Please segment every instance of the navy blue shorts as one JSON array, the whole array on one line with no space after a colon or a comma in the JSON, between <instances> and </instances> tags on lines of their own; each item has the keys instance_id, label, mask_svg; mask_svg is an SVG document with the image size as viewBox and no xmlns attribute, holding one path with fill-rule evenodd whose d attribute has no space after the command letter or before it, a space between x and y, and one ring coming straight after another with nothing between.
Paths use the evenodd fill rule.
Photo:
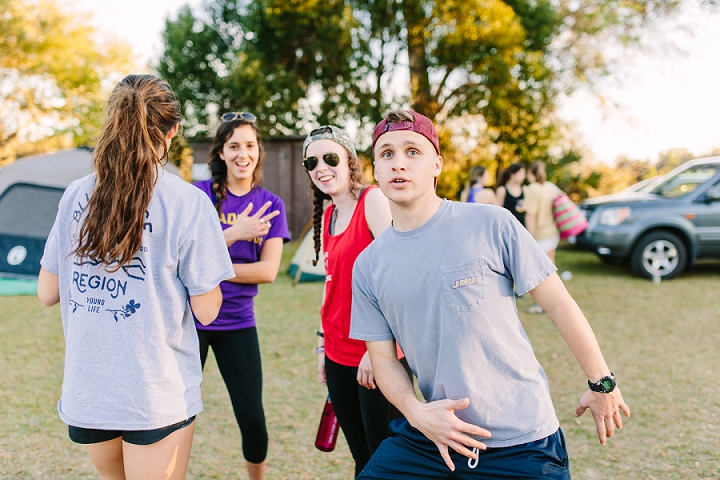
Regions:
<instances>
[{"instance_id":1,"label":"navy blue shorts","mask_svg":"<svg viewBox=\"0 0 720 480\"><path fill-rule=\"evenodd\" d=\"M190 418L169 426L151 430L128 430L124 431L116 430L108 430L90 429L72 426L68 426L69 436L72 441L79 444L90 444L99 443L115 439L121 437L124 442L136 445L150 445L160 441L176 431L191 425L195 419L195 416Z\"/></svg>"},{"instance_id":2,"label":"navy blue shorts","mask_svg":"<svg viewBox=\"0 0 720 480\"><path fill-rule=\"evenodd\" d=\"M450 471L434 443L413 427L404 419L399 419L392 422L390 426L391 436L384 441L360 474L356 479L372 479L393 480L422 478L427 479L550 479L565 480L570 479L569 462L564 437L560 429L550 436L536 441L510 447L492 448L479 452L479 459L471 459L449 449L456 471Z\"/></svg>"}]
</instances>

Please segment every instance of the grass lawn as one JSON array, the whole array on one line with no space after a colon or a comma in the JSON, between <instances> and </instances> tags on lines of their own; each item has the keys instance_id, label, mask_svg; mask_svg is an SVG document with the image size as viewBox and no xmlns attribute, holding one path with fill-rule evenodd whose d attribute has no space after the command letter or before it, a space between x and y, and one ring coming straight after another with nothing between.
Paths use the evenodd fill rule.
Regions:
<instances>
[{"instance_id":1,"label":"grass lawn","mask_svg":"<svg viewBox=\"0 0 720 480\"><path fill-rule=\"evenodd\" d=\"M530 297L518 300L522 321L549 379L555 407L567 440L573 476L578 479L610 478L623 479L720 479L720 263L702 263L679 278L659 284L633 277L627 267L602 265L592 254L570 250L558 252L559 270L570 270L574 277L565 284L589 318L609 364L633 412L625 427L603 447L599 445L589 412L577 420L571 415L586 386L585 376L546 315L529 316L522 311L532 303ZM0 478L23 479L64 479L97 478L84 448L71 443L56 411L62 376L64 347L58 308L44 309L35 297L0 297L0 355ZM275 284L261 287L257 307L265 379L264 400L270 433L268 479L352 479L352 461L342 436L334 453L317 452L313 443L325 396L324 387L316 381L315 332L318 326L321 284L302 284L293 288L288 277L281 274ZM211 355L206 366L203 394L205 410L198 418L188 478L246 478L239 434L221 378ZM291 253L292 245L287 247L283 269Z\"/></svg>"}]
</instances>

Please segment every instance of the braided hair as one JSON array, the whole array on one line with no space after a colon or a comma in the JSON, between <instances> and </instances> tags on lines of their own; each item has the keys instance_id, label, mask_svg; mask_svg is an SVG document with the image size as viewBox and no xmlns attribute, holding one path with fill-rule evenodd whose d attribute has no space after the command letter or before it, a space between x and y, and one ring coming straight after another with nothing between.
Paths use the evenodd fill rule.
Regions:
<instances>
[{"instance_id":1,"label":"braided hair","mask_svg":"<svg viewBox=\"0 0 720 480\"><path fill-rule=\"evenodd\" d=\"M308 174L313 194L313 234L315 257L312 263L315 267L319 259L319 255L321 248L321 232L324 207L324 202L332 198L323 192L313 183ZM348 191L356 200L363 187L362 178L362 171L358 157L343 147L348 153L349 179Z\"/></svg>"}]
</instances>

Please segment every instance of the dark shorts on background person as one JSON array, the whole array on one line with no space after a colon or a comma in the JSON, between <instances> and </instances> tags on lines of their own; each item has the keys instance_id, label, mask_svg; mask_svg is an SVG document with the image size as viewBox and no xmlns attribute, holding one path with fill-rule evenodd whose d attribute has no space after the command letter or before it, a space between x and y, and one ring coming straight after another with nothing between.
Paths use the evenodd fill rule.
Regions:
<instances>
[{"instance_id":1,"label":"dark shorts on background person","mask_svg":"<svg viewBox=\"0 0 720 480\"><path fill-rule=\"evenodd\" d=\"M449 449L456 471L450 471L435 444L413 427L404 418L392 422L390 426L391 436L384 441L360 474L356 479L379 479L386 480L417 479L450 479L454 480L473 479L570 479L569 462L564 437L560 429L550 436L536 441L510 447L492 448L479 452L479 459L471 459Z\"/></svg>"},{"instance_id":2,"label":"dark shorts on background person","mask_svg":"<svg viewBox=\"0 0 720 480\"><path fill-rule=\"evenodd\" d=\"M74 442L80 444L92 444L99 443L115 439L121 437L124 442L136 445L150 445L160 441L176 431L186 427L192 424L196 417L194 416L175 424L157 429L149 430L108 430L90 429L72 426L68 426L69 437Z\"/></svg>"}]
</instances>

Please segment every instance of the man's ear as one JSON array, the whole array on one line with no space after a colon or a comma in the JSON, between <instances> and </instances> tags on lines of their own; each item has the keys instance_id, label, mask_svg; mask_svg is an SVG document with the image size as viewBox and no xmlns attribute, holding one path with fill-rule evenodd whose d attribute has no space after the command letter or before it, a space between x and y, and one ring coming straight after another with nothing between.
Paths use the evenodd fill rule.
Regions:
<instances>
[{"instance_id":1,"label":"man's ear","mask_svg":"<svg viewBox=\"0 0 720 480\"><path fill-rule=\"evenodd\" d=\"M443 163L443 159L439 154L436 158L435 163L433 170L435 177L439 176L442 171Z\"/></svg>"}]
</instances>

